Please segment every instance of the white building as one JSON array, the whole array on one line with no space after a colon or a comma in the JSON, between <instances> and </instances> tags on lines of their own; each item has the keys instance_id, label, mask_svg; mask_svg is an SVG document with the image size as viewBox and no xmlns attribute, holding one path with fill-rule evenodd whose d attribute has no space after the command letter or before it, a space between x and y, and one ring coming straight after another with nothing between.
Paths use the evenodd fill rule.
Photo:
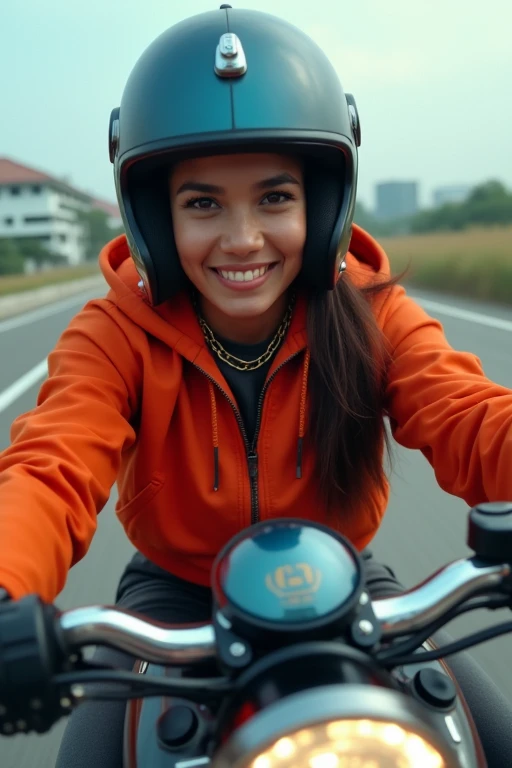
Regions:
<instances>
[{"instance_id":1,"label":"white building","mask_svg":"<svg viewBox=\"0 0 512 768\"><path fill-rule=\"evenodd\" d=\"M36 239L51 253L63 256L70 265L75 265L84 260L87 243L83 225L80 221L79 213L97 207L109 206L109 218L114 221L117 206L97 200L71 186L63 181L9 159L0 157L0 239Z\"/></svg>"},{"instance_id":2,"label":"white building","mask_svg":"<svg viewBox=\"0 0 512 768\"><path fill-rule=\"evenodd\" d=\"M433 192L433 202L435 208L450 203L461 203L465 201L471 192L471 187L466 185L453 185L451 186L445 186L437 188Z\"/></svg>"},{"instance_id":3,"label":"white building","mask_svg":"<svg viewBox=\"0 0 512 768\"><path fill-rule=\"evenodd\" d=\"M117 230L123 226L123 224L119 208L117 204L112 203L100 199L94 198L91 203L93 208L103 211L108 217L107 223L110 228L114 230Z\"/></svg>"}]
</instances>

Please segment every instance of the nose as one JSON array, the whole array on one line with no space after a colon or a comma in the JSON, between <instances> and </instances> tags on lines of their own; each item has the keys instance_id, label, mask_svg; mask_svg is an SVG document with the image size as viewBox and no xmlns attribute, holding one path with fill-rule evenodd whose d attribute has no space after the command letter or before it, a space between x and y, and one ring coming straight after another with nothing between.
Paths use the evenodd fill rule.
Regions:
<instances>
[{"instance_id":1,"label":"nose","mask_svg":"<svg viewBox=\"0 0 512 768\"><path fill-rule=\"evenodd\" d=\"M223 233L220 239L220 248L227 255L235 256L239 258L245 258L261 250L264 245L264 237L259 224L257 217L253 216L250 211L244 210L234 211L226 222L226 229Z\"/></svg>"}]
</instances>

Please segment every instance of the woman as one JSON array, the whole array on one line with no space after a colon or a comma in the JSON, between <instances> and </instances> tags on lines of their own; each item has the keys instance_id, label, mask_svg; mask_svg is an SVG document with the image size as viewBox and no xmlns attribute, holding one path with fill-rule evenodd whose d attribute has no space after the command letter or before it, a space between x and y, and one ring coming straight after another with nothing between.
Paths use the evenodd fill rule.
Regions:
<instances>
[{"instance_id":1,"label":"woman","mask_svg":"<svg viewBox=\"0 0 512 768\"><path fill-rule=\"evenodd\" d=\"M34 591L51 601L62 590L69 567L86 553L100 512L117 478L119 490L117 514L138 552L122 579L117 602L154 618L177 622L207 620L210 609L209 572L214 555L238 530L261 519L288 515L322 521L345 534L362 552L376 533L388 500L388 488L383 469L384 416L389 415L396 441L421 450L432 464L441 487L471 503L512 497L512 393L486 379L476 358L450 349L439 324L427 316L391 279L383 250L353 223L360 127L353 97L344 94L329 61L311 40L289 24L259 12L222 9L180 23L153 42L135 66L110 126L110 150L126 234L105 247L99 261L111 289L107 298L91 302L72 322L49 359L50 376L41 389L37 408L14 422L11 445L0 458L0 584L12 600ZM81 708L73 717L58 765L120 765L123 707L108 705ZM503 726L497 755L507 748L507 704L481 673L463 660L456 674L487 688L497 714L492 731L476 695L471 701L488 754ZM401 589L389 571L374 564L367 553L369 587L374 595ZM131 659L107 650L99 658L130 667Z\"/></svg>"}]
</instances>

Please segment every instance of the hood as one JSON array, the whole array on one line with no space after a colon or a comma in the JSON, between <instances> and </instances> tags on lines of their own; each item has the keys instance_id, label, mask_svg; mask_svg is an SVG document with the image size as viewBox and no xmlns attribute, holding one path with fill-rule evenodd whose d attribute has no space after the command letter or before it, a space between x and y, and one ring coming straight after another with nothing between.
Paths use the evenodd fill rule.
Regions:
<instances>
[{"instance_id":1,"label":"hood","mask_svg":"<svg viewBox=\"0 0 512 768\"><path fill-rule=\"evenodd\" d=\"M137 325L193 361L205 346L204 338L188 296L185 291L156 307L151 306L141 286L141 282L130 253L125 236L121 235L110 242L102 249L99 259L100 268L110 288L108 298ZM389 261L382 247L363 229L354 224L349 252L347 256L347 270L345 274L359 287L376 280L387 280L390 275ZM290 336L303 336L305 342L306 303L303 296L299 301L290 330Z\"/></svg>"},{"instance_id":2,"label":"hood","mask_svg":"<svg viewBox=\"0 0 512 768\"><path fill-rule=\"evenodd\" d=\"M182 291L171 299L155 307L151 306L145 294L124 236L120 236L105 246L100 255L100 266L111 289L107 297L138 326L170 347L205 373L208 378L211 409L211 428L214 468L213 487L216 492L219 488L219 447L217 402L214 381L235 401L234 397L228 384L207 347L192 304L186 292ZM305 295L299 294L288 333L271 366L268 377L290 358L303 351L301 396L298 411L298 423L296 469L296 478L302 478L302 462L310 353L307 347L306 321L307 317L307 300ZM362 228L354 226L352 234L351 247L347 257L347 270L345 274L357 285L361 286L377 280L387 280L389 273L389 262L383 250Z\"/></svg>"}]
</instances>

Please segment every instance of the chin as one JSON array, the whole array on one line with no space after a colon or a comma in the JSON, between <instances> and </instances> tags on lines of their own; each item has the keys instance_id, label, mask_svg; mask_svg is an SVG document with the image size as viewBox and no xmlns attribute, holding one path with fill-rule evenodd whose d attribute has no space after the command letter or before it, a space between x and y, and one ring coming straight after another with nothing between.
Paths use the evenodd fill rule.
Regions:
<instances>
[{"instance_id":1,"label":"chin","mask_svg":"<svg viewBox=\"0 0 512 768\"><path fill-rule=\"evenodd\" d=\"M242 295L231 298L227 301L223 302L223 306L218 308L227 314L236 317L244 317L261 315L265 313L275 305L286 293L286 288L281 291L275 292L274 291L263 294L246 295Z\"/></svg>"},{"instance_id":2,"label":"chin","mask_svg":"<svg viewBox=\"0 0 512 768\"><path fill-rule=\"evenodd\" d=\"M225 315L234 319L240 319L255 318L265 314L270 308L273 305L274 301L263 300L259 299L249 299L248 297L243 300L228 302L224 305L216 305L218 310Z\"/></svg>"}]
</instances>

